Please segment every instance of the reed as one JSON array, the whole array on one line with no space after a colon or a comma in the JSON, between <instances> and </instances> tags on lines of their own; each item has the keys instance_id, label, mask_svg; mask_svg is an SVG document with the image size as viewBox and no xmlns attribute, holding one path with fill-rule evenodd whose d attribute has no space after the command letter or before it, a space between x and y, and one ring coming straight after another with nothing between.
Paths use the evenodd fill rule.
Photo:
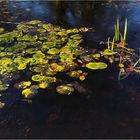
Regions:
<instances>
[{"instance_id":1,"label":"reed","mask_svg":"<svg viewBox=\"0 0 140 140\"><path fill-rule=\"evenodd\" d=\"M114 42L115 38L113 37L112 43L111 50L114 50Z\"/></svg>"},{"instance_id":2,"label":"reed","mask_svg":"<svg viewBox=\"0 0 140 140\"><path fill-rule=\"evenodd\" d=\"M117 26L116 24L117 28L117 41L119 41L120 28L119 25L120 27L119 22L119 18L117 18Z\"/></svg>"},{"instance_id":3,"label":"reed","mask_svg":"<svg viewBox=\"0 0 140 140\"><path fill-rule=\"evenodd\" d=\"M127 31L127 25L128 27L127 22L127 18L125 21L124 33L123 40L126 41Z\"/></svg>"},{"instance_id":4,"label":"reed","mask_svg":"<svg viewBox=\"0 0 140 140\"><path fill-rule=\"evenodd\" d=\"M110 37L108 37L108 49L110 49Z\"/></svg>"}]
</instances>

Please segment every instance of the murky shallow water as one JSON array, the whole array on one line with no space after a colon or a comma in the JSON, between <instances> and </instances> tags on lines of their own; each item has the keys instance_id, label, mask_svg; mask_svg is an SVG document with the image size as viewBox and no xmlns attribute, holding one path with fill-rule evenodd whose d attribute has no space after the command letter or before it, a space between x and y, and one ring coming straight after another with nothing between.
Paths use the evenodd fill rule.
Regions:
<instances>
[{"instance_id":1,"label":"murky shallow water","mask_svg":"<svg viewBox=\"0 0 140 140\"><path fill-rule=\"evenodd\" d=\"M84 95L76 94L68 96L64 96L58 95L52 92L43 93L35 97L32 104L22 101L20 96L16 90L11 89L2 98L7 104L6 108L0 111L0 138L140 138L139 130L140 128L140 90L139 83L140 81L139 76L134 75L122 81L117 81L117 71L112 68L108 70L95 72L90 72L90 73L87 79L83 84L87 91ZM0 18L1 21L6 21L7 23L1 23L1 26L6 27L7 31L13 29L18 22L35 19L43 20L58 25L66 27L79 27L83 26L96 28L94 33L87 33L84 35L85 43L85 47L98 47L98 43L102 40L108 39L106 38L112 35L113 27L118 15L120 18L121 24L123 27L125 18L127 18L129 22L128 33L128 42L130 47L139 49L140 40L139 38L140 34L139 30L140 30L140 2L115 2L111 3L99 2L90 2L87 4L84 2L63 2L59 5L57 5L53 2L38 1L34 2L31 1L21 2L12 1L8 3L8 11L7 15L2 14Z\"/></svg>"}]
</instances>

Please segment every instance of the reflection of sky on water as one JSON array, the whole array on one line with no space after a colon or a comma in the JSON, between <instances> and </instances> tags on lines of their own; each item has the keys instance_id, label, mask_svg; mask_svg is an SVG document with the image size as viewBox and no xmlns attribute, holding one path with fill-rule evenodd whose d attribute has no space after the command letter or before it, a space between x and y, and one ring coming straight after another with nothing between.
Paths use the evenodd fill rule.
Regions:
<instances>
[{"instance_id":1,"label":"reflection of sky on water","mask_svg":"<svg viewBox=\"0 0 140 140\"><path fill-rule=\"evenodd\" d=\"M93 6L90 7L90 11L87 10L84 4L86 3L70 2L65 2L63 6L57 6L53 3L55 2L43 1L10 1L9 4L9 8L10 12L13 16L17 15L17 18L13 21L19 21L17 22L35 19L43 20L56 24L71 27L87 26L94 27L96 31L96 37L93 37L93 35L89 36L88 40L92 40L96 38L99 39L106 39L107 37L112 35L114 30L114 25L116 21L117 16L121 17L120 18L120 25L122 30L123 30L125 17L126 18L128 19L128 39L130 42L130 44L135 42L135 47L139 47L138 44L140 44L140 38L139 40L140 32L139 34L140 26L140 2L134 2L130 1L126 2L115 2L108 4L109 3L95 2L94 1ZM99 3L101 4L96 4Z\"/></svg>"}]
</instances>

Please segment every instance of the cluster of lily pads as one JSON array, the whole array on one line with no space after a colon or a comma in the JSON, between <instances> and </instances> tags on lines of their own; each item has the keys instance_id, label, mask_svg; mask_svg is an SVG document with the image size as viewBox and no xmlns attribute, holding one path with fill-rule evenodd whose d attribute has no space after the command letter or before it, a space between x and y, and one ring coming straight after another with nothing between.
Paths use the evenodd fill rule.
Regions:
<instances>
[{"instance_id":1,"label":"cluster of lily pads","mask_svg":"<svg viewBox=\"0 0 140 140\"><path fill-rule=\"evenodd\" d=\"M11 82L15 81L14 87L20 89L22 94L26 97L30 97L38 92L39 89L44 89L48 88L53 84L58 83L62 83L56 87L56 91L61 94L69 94L75 91L73 85L68 83L66 84L63 83L62 79L56 77L60 74L65 74L72 78L76 78L82 81L85 80L87 73L82 70L84 67L95 70L99 69L103 69L107 68L107 64L99 61L100 54L87 54L86 50L81 45L83 40L81 33L89 31L89 28L82 28L66 29L59 27L53 25L49 23L45 23L38 20L34 20L28 22L20 23L14 31L2 33L0 36L0 73L1 77L0 90L2 91L7 90Z\"/></svg>"},{"instance_id":2,"label":"cluster of lily pads","mask_svg":"<svg viewBox=\"0 0 140 140\"><path fill-rule=\"evenodd\" d=\"M106 63L101 60L105 59L111 63L116 63L120 69L120 73L119 76L126 75L128 70L129 66L136 66L137 56L134 50L127 48L125 40L120 41L117 32L116 31L115 38L112 42L108 39L107 47L101 51L92 51L88 52L82 45L83 40L81 33L91 30L87 28L80 28L66 29L52 25L52 24L43 22L38 20L34 20L27 22L21 23L17 25L16 29L10 32L5 32L1 29L1 31L0 38L0 78L1 76L0 85L0 91L5 91L14 81L14 87L18 88L21 92L24 97L29 98L33 95L37 94L40 89L47 89L56 83L56 91L60 94L71 94L75 90L74 86L70 83L63 82L63 76L68 76L72 78L77 79L81 81L85 80L88 73L84 69L99 70L105 69L108 67Z\"/></svg>"}]
</instances>

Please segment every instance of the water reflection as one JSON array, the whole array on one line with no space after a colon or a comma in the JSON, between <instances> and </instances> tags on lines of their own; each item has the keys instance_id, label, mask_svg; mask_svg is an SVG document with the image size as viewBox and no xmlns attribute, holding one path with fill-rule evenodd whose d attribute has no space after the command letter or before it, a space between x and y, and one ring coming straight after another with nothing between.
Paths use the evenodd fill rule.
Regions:
<instances>
[{"instance_id":1,"label":"water reflection","mask_svg":"<svg viewBox=\"0 0 140 140\"><path fill-rule=\"evenodd\" d=\"M104 1L90 1L86 2L82 1L83 2L75 1L71 2L63 1L51 1L53 2L47 1L5 1L5 0L0 3L1 8L0 11L0 22L3 21L11 21L12 23L25 21L34 19L38 19L49 22L59 25L67 27L77 27L86 26L95 28L96 34L89 35L88 41L89 40L99 40L104 40L109 36L113 35L114 25L115 21L116 23L116 19L119 15L120 19L120 24L123 29L125 17L126 18L128 18L128 30L128 40L132 46L137 47L140 42L140 41L139 37L140 33L137 31L140 30L140 3L136 1L135 2L131 1L124 1L120 2L114 1L110 2ZM132 44L135 43L135 45Z\"/></svg>"},{"instance_id":2,"label":"water reflection","mask_svg":"<svg viewBox=\"0 0 140 140\"><path fill-rule=\"evenodd\" d=\"M10 91L5 100L10 100L9 106L14 105L8 110L4 111L0 115L0 136L4 138L63 138L109 138L134 138L140 137L139 131L140 127L139 126L140 118L139 107L140 109L139 82L135 82L135 78L130 77L130 79L119 83L114 77L113 70L109 70L108 72L91 73L88 80L86 82L93 92L93 97L87 100L81 95L64 97L60 96L52 96L51 94L48 96L40 95L35 97L32 106L18 100L10 97L15 95L16 91ZM19 22L35 19L39 19L59 25L67 27L79 27L84 26L93 27L96 31L92 33L88 33L84 36L85 40L85 46L90 47L88 46L94 47L94 41L104 40L109 36L113 34L114 26L117 16L119 16L122 27L124 24L124 19L128 17L129 24L128 41L131 47L139 47L140 41L139 37L140 35L140 6L139 2L126 1L120 2L99 2L101 1L80 2L76 1L72 2L52 1L53 2L45 1L10 1L6 2L5 0L0 5L0 22L5 21L6 23L0 25L6 25L6 30L10 30L13 24ZM30 131L26 129L30 129Z\"/></svg>"}]
</instances>

